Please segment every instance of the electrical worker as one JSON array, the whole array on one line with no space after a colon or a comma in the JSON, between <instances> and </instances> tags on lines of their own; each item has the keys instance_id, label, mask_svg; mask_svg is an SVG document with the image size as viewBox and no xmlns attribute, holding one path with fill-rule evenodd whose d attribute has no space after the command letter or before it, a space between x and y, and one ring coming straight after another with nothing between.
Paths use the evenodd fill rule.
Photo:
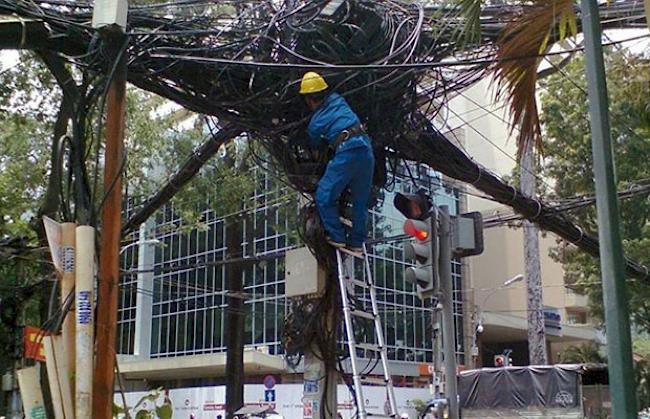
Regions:
<instances>
[{"instance_id":1,"label":"electrical worker","mask_svg":"<svg viewBox=\"0 0 650 419\"><path fill-rule=\"evenodd\" d=\"M330 244L337 248L346 247L354 252L362 251L362 246L367 237L367 218L375 161L370 138L366 133L359 119L342 96L334 92L330 92L327 84L322 76L314 72L307 72L302 78L300 92L309 108L313 111L308 127L309 147L316 148L326 144L334 155L328 163L324 174L319 181L316 193L316 204ZM350 188L352 209L352 227L348 236L339 218L338 201L342 193L348 186Z\"/></svg>"}]
</instances>

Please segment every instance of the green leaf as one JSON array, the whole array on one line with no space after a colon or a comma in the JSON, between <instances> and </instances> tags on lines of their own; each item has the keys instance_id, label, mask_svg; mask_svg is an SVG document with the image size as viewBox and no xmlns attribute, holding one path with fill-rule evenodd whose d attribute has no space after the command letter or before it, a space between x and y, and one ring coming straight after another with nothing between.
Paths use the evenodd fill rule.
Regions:
<instances>
[{"instance_id":1,"label":"green leaf","mask_svg":"<svg viewBox=\"0 0 650 419\"><path fill-rule=\"evenodd\" d=\"M173 410L171 405L170 403L166 403L164 404L156 407L156 413L159 419L171 419L173 414Z\"/></svg>"},{"instance_id":2,"label":"green leaf","mask_svg":"<svg viewBox=\"0 0 650 419\"><path fill-rule=\"evenodd\" d=\"M465 41L468 43L474 43L480 41L481 37L481 23L480 19L482 0L460 0L460 8L461 14L465 19L464 33Z\"/></svg>"},{"instance_id":3,"label":"green leaf","mask_svg":"<svg viewBox=\"0 0 650 419\"><path fill-rule=\"evenodd\" d=\"M559 30L559 41L561 41L565 39L566 34L566 30L568 26L568 17L566 13L562 13L560 17Z\"/></svg>"},{"instance_id":4,"label":"green leaf","mask_svg":"<svg viewBox=\"0 0 650 419\"><path fill-rule=\"evenodd\" d=\"M136 414L135 419L154 419L152 413L146 410L139 410Z\"/></svg>"},{"instance_id":5,"label":"green leaf","mask_svg":"<svg viewBox=\"0 0 650 419\"><path fill-rule=\"evenodd\" d=\"M147 394L140 398L133 408L136 408L140 406L140 405L146 401L149 401L153 403L160 397L162 390L162 388L157 388L159 389L152 390Z\"/></svg>"},{"instance_id":6,"label":"green leaf","mask_svg":"<svg viewBox=\"0 0 650 419\"><path fill-rule=\"evenodd\" d=\"M539 56L540 55L544 54L548 46L548 43L550 39L551 33L550 29L546 34L542 42L538 51Z\"/></svg>"},{"instance_id":7,"label":"green leaf","mask_svg":"<svg viewBox=\"0 0 650 419\"><path fill-rule=\"evenodd\" d=\"M571 12L568 17L568 21L570 28L570 32L572 36L576 36L578 34L577 21L577 17L575 13Z\"/></svg>"},{"instance_id":8,"label":"green leaf","mask_svg":"<svg viewBox=\"0 0 650 419\"><path fill-rule=\"evenodd\" d=\"M119 414L123 414L125 412L125 408L115 403L113 403L112 410L112 414L113 418L117 418Z\"/></svg>"}]
</instances>

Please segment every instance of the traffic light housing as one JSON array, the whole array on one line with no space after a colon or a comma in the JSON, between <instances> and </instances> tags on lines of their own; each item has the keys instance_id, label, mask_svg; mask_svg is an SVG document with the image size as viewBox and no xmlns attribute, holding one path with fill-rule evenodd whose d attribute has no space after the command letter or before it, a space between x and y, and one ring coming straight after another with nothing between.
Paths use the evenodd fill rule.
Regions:
<instances>
[{"instance_id":1,"label":"traffic light housing","mask_svg":"<svg viewBox=\"0 0 650 419\"><path fill-rule=\"evenodd\" d=\"M409 236L414 238L415 242L405 244L404 249L405 258L415 261L415 266L409 267L405 270L405 279L409 282L415 285L417 294L420 299L424 299L432 296L437 286L436 275L437 273L435 260L437 255L437 236L435 230L435 224L433 216L423 220L407 219L404 224L404 232Z\"/></svg>"},{"instance_id":2,"label":"traffic light housing","mask_svg":"<svg viewBox=\"0 0 650 419\"><path fill-rule=\"evenodd\" d=\"M393 202L396 209L408 219L420 220L424 220L430 217L433 206L431 199L424 189L420 189L414 194L408 194L396 193Z\"/></svg>"},{"instance_id":3,"label":"traffic light housing","mask_svg":"<svg viewBox=\"0 0 650 419\"><path fill-rule=\"evenodd\" d=\"M494 358L494 363L495 367L507 367L511 365L511 361L508 354L501 354L499 355L495 355Z\"/></svg>"},{"instance_id":4,"label":"traffic light housing","mask_svg":"<svg viewBox=\"0 0 650 419\"><path fill-rule=\"evenodd\" d=\"M495 367L505 367L507 362L506 359L507 358L503 355L495 355L494 358L494 363Z\"/></svg>"}]
</instances>

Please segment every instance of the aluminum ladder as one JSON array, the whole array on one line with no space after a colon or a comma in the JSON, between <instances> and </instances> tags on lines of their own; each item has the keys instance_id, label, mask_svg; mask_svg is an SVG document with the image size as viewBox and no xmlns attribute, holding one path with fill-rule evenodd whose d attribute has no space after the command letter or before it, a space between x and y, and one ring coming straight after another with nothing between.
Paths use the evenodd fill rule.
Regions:
<instances>
[{"instance_id":1,"label":"aluminum ladder","mask_svg":"<svg viewBox=\"0 0 650 419\"><path fill-rule=\"evenodd\" d=\"M344 248L336 249L337 265L343 312L355 392L356 396L357 417L361 419L376 418L399 418L394 392L393 381L388 368L388 360L381 320L378 310L376 295L376 290L371 272L367 250L364 244L362 253L355 253ZM367 412L363 396L362 377L360 373L357 353L359 349L376 353L380 355L390 412L389 414L376 414ZM354 331L354 317L361 319L374 321L376 343L357 343ZM350 294L355 294L355 286L368 291L370 298L372 313L357 309L350 299ZM354 259L362 260L365 272L365 280L355 279L354 268Z\"/></svg>"}]
</instances>

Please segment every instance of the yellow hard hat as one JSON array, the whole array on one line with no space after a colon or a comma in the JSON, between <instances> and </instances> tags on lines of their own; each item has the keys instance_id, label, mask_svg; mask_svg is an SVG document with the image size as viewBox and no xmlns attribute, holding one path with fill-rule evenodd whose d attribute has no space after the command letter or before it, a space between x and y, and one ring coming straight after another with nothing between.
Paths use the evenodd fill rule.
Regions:
<instances>
[{"instance_id":1,"label":"yellow hard hat","mask_svg":"<svg viewBox=\"0 0 650 419\"><path fill-rule=\"evenodd\" d=\"M329 87L322 76L315 72L308 72L303 75L300 87L300 94L308 94L320 92L324 91Z\"/></svg>"}]
</instances>

